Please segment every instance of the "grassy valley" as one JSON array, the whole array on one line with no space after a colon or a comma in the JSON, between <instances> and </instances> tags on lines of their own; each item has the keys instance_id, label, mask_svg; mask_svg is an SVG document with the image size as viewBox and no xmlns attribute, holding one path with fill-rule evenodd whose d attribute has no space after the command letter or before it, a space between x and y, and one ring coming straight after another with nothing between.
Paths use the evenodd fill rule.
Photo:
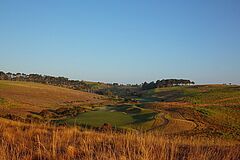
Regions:
<instances>
[{"instance_id":1,"label":"grassy valley","mask_svg":"<svg viewBox=\"0 0 240 160\"><path fill-rule=\"evenodd\" d=\"M202 85L180 86L165 87L143 90L139 88L131 86L119 86L105 87L104 90L110 89L113 94L109 95L102 95L50 85L29 82L0 80L0 99L2 139L0 146L2 158L9 159L9 152L17 156L13 159L71 159L75 158L80 159L109 159L107 158L119 159L192 159L191 155L196 155L204 159L211 159L213 152L218 158L227 159L236 159L240 156L237 151L239 147L240 133L240 123L239 119L240 111L240 86L220 85ZM123 91L118 95L116 94L118 90ZM128 90L128 93L124 92L123 88ZM26 133L29 136L19 136ZM7 148L12 147L12 152ZM61 139L62 135L66 138ZM26 149L21 148L25 145ZM31 136L33 139L29 140Z\"/></svg>"}]
</instances>

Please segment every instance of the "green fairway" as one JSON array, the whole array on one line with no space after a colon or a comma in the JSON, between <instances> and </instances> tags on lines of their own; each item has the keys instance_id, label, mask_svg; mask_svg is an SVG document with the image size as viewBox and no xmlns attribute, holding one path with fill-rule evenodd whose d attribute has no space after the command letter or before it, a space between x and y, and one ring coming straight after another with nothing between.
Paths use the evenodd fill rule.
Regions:
<instances>
[{"instance_id":1,"label":"green fairway","mask_svg":"<svg viewBox=\"0 0 240 160\"><path fill-rule=\"evenodd\" d=\"M80 114L78 117L74 118L67 119L66 122L70 124L74 124L89 125L94 127L98 127L103 125L104 123L108 123L112 125L113 126L118 126L118 127L126 125L131 123L134 122L134 118L133 117L122 112L111 112L103 110L98 110L100 111L92 111Z\"/></svg>"},{"instance_id":2,"label":"green fairway","mask_svg":"<svg viewBox=\"0 0 240 160\"><path fill-rule=\"evenodd\" d=\"M142 109L139 107L129 105L131 106L113 106L103 107L95 111L91 111L79 114L77 117L67 118L64 120L59 121L59 123L63 122L72 125L85 125L94 127L98 127L103 125L104 123L108 123L115 127L122 127L141 123L152 120L154 116L156 113L151 110Z\"/></svg>"}]
</instances>

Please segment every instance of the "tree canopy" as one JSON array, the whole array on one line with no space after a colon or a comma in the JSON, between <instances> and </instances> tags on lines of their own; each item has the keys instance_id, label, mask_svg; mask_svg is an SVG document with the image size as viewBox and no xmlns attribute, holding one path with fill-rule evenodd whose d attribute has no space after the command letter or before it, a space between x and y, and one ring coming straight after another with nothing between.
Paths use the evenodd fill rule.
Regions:
<instances>
[{"instance_id":1,"label":"tree canopy","mask_svg":"<svg viewBox=\"0 0 240 160\"><path fill-rule=\"evenodd\" d=\"M157 88L164 87L168 87L182 85L187 85L196 84L192 81L183 79L164 79L162 80L158 80L155 82L153 81L149 83L145 82L142 85L142 89L145 90Z\"/></svg>"}]
</instances>

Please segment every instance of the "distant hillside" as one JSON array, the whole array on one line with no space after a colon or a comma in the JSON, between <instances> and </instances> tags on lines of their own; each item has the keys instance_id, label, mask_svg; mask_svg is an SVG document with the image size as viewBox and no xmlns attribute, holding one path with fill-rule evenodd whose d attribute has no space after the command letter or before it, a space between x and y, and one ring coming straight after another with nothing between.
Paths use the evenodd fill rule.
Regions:
<instances>
[{"instance_id":1,"label":"distant hillside","mask_svg":"<svg viewBox=\"0 0 240 160\"><path fill-rule=\"evenodd\" d=\"M180 131L187 127L191 128L191 122L196 123L195 128L187 133L183 133L186 135L198 134L210 136L221 136L223 137L240 139L240 121L239 117L240 113L240 86L234 85L196 85L194 86L178 86L174 87L158 88L150 90L146 90L142 91L138 100L144 103L145 101L145 107L149 109L151 108L157 110L161 113L166 114L165 118L169 121L163 131L171 133Z\"/></svg>"},{"instance_id":2,"label":"distant hillside","mask_svg":"<svg viewBox=\"0 0 240 160\"><path fill-rule=\"evenodd\" d=\"M129 84L108 83L96 82L83 81L75 80L71 80L65 77L57 77L45 75L37 74L14 73L6 72L8 73L6 73L0 70L0 80L19 81L30 82L34 82L51 85L77 90L103 95L114 98L118 98L118 97L122 98L129 99L130 96L136 96L142 90L147 90L157 88L168 87L186 85L190 85L195 84L194 82L189 80L183 79L166 79L158 80L155 82L151 82L149 83L145 82L141 84L133 84L135 85Z\"/></svg>"},{"instance_id":3,"label":"distant hillside","mask_svg":"<svg viewBox=\"0 0 240 160\"><path fill-rule=\"evenodd\" d=\"M16 73L12 73L8 72L6 73L2 71L0 71L0 80L22 81L33 82L34 82L46 84L64 87L67 88L78 90L90 92L94 92L94 90L99 89L106 88L112 85L113 84L107 84L99 82L91 82L75 80L71 80L65 77L57 77L45 75L35 74Z\"/></svg>"},{"instance_id":4,"label":"distant hillside","mask_svg":"<svg viewBox=\"0 0 240 160\"><path fill-rule=\"evenodd\" d=\"M0 111L3 115L3 113L14 113L19 114L26 113L30 111L40 111L44 109L55 108L71 105L97 104L106 102L106 97L95 94L79 91L69 89L50 85L36 83L30 82L8 81L4 80L0 80Z\"/></svg>"}]
</instances>

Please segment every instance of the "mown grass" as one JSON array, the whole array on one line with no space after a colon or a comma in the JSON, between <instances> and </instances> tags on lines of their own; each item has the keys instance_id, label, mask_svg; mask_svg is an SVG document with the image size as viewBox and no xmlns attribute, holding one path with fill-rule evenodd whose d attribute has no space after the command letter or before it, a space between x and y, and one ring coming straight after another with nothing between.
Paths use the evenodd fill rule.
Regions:
<instances>
[{"instance_id":1,"label":"mown grass","mask_svg":"<svg viewBox=\"0 0 240 160\"><path fill-rule=\"evenodd\" d=\"M68 124L75 125L73 124L80 125L87 125L95 127L99 127L103 125L104 123L108 123L112 125L113 126L120 127L134 122L134 119L130 116L121 112L113 112L105 111L99 110L101 111L91 111L84 113L78 114L80 115L75 118L69 118L63 121L66 122Z\"/></svg>"},{"instance_id":2,"label":"mown grass","mask_svg":"<svg viewBox=\"0 0 240 160\"><path fill-rule=\"evenodd\" d=\"M92 111L81 113L76 117L70 117L63 119L55 121L58 125L59 124L78 125L83 126L85 125L91 127L100 127L104 124L106 123L110 124L114 127L119 128L126 128L128 129L132 128L136 128L135 125L137 126L141 124L145 124L147 122L151 121L157 113L149 109L144 109L140 107L132 105L121 105L119 106L112 106L100 107Z\"/></svg>"}]
</instances>

